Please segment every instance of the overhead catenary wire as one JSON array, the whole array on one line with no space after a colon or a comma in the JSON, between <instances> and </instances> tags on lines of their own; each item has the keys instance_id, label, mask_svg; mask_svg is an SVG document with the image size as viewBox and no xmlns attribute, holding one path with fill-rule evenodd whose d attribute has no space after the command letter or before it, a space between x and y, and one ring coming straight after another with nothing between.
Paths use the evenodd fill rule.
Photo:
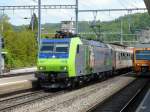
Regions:
<instances>
[{"instance_id":1,"label":"overhead catenary wire","mask_svg":"<svg viewBox=\"0 0 150 112\"><path fill-rule=\"evenodd\" d=\"M123 4L122 0L120 1L121 0L117 0L121 6L125 8L126 10L127 7Z\"/></svg>"},{"instance_id":2,"label":"overhead catenary wire","mask_svg":"<svg viewBox=\"0 0 150 112\"><path fill-rule=\"evenodd\" d=\"M135 8L139 8L134 4L133 4L132 0L129 1L127 0L128 1L124 0L125 4L127 4L132 7Z\"/></svg>"}]
</instances>

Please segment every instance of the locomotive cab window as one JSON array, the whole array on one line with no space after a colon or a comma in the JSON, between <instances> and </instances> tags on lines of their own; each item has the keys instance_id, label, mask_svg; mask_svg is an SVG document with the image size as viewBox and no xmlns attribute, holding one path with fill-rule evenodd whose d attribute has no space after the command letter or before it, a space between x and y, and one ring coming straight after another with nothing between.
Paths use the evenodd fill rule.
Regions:
<instances>
[{"instance_id":1,"label":"locomotive cab window","mask_svg":"<svg viewBox=\"0 0 150 112\"><path fill-rule=\"evenodd\" d=\"M45 51L49 52L53 52L54 48L54 46L52 45L42 45L40 50L42 51L40 52L45 52Z\"/></svg>"},{"instance_id":2,"label":"locomotive cab window","mask_svg":"<svg viewBox=\"0 0 150 112\"><path fill-rule=\"evenodd\" d=\"M150 60L150 50L137 50L135 53L136 59L139 60Z\"/></svg>"},{"instance_id":3,"label":"locomotive cab window","mask_svg":"<svg viewBox=\"0 0 150 112\"><path fill-rule=\"evenodd\" d=\"M68 52L68 48L69 48L68 44L56 44L56 53L67 53Z\"/></svg>"}]
</instances>

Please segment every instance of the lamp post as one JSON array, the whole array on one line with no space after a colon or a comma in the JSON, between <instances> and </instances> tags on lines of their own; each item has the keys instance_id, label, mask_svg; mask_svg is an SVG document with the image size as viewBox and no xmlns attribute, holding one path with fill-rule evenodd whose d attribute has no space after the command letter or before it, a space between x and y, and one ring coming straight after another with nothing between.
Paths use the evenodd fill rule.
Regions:
<instances>
[{"instance_id":1,"label":"lamp post","mask_svg":"<svg viewBox=\"0 0 150 112\"><path fill-rule=\"evenodd\" d=\"M2 38L0 34L0 76L2 73L2 46L3 42L2 44Z\"/></svg>"},{"instance_id":2,"label":"lamp post","mask_svg":"<svg viewBox=\"0 0 150 112\"><path fill-rule=\"evenodd\" d=\"M123 30L122 25L123 27L122 18L121 20L121 25L120 38L120 44L123 44L123 36L122 33L123 35Z\"/></svg>"},{"instance_id":3,"label":"lamp post","mask_svg":"<svg viewBox=\"0 0 150 112\"><path fill-rule=\"evenodd\" d=\"M76 26L76 32L74 33L78 34L78 0L76 0L76 7L75 11L76 15L76 24L75 22Z\"/></svg>"}]
</instances>

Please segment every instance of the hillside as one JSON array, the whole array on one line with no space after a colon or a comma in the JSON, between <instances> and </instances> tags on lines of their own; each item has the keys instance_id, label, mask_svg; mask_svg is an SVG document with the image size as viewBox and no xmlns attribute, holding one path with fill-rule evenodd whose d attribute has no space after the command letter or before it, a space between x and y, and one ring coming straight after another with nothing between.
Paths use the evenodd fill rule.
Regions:
<instances>
[{"instance_id":1,"label":"hillside","mask_svg":"<svg viewBox=\"0 0 150 112\"><path fill-rule=\"evenodd\" d=\"M150 26L150 15L149 17L148 13L135 13L137 14L126 15L117 19L112 21L102 22L96 22L98 26L100 26L101 39L102 37L105 40L118 40L120 39L121 25L121 20L122 22L122 28L123 34L128 34L130 35L125 35L123 36L124 40L134 40L135 38L135 36L130 34L135 34L140 31L144 29L148 29ZM55 31L59 30L60 26L60 23L47 23L43 25L42 24L43 32L46 33L55 33ZM91 24L87 21L80 21L79 24L79 32L91 32L93 31L91 27L90 28ZM95 38L95 35L81 35L85 38ZM100 31L96 32L99 33L99 32ZM21 25L20 27L22 27Z\"/></svg>"}]
</instances>

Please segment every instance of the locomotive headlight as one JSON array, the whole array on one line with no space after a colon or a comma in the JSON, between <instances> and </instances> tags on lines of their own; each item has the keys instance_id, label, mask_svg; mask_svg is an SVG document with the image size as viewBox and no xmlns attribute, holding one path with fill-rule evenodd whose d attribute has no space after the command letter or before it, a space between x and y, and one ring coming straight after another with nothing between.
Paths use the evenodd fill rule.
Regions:
<instances>
[{"instance_id":1,"label":"locomotive headlight","mask_svg":"<svg viewBox=\"0 0 150 112\"><path fill-rule=\"evenodd\" d=\"M42 66L38 68L41 70L44 68Z\"/></svg>"},{"instance_id":2,"label":"locomotive headlight","mask_svg":"<svg viewBox=\"0 0 150 112\"><path fill-rule=\"evenodd\" d=\"M68 70L67 69L66 65L64 68L64 71Z\"/></svg>"},{"instance_id":3,"label":"locomotive headlight","mask_svg":"<svg viewBox=\"0 0 150 112\"><path fill-rule=\"evenodd\" d=\"M60 70L65 71L67 71L67 66L62 66L61 65Z\"/></svg>"},{"instance_id":4,"label":"locomotive headlight","mask_svg":"<svg viewBox=\"0 0 150 112\"><path fill-rule=\"evenodd\" d=\"M41 66L40 65L39 70L45 70L45 67Z\"/></svg>"}]
</instances>

